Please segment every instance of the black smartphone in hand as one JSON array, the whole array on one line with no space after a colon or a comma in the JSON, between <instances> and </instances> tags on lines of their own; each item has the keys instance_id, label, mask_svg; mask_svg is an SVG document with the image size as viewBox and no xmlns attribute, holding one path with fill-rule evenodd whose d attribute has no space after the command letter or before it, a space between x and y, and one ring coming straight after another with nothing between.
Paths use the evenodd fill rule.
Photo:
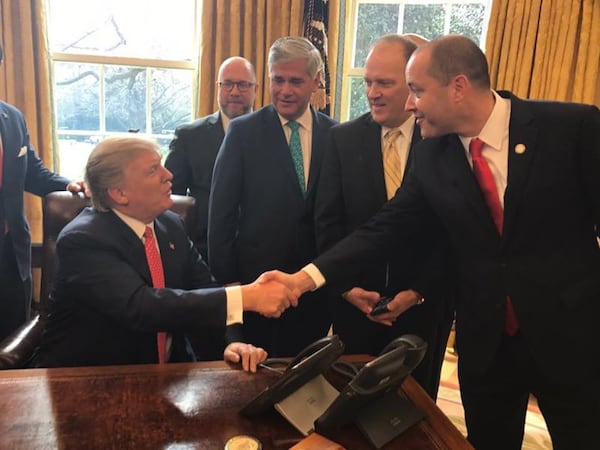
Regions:
<instances>
[{"instance_id":1,"label":"black smartphone in hand","mask_svg":"<svg viewBox=\"0 0 600 450\"><path fill-rule=\"evenodd\" d=\"M374 316L379 315L386 313L390 311L387 306L389 302L393 300L394 296L389 296L385 297L381 297L379 301L375 306L371 312L370 315Z\"/></svg>"}]
</instances>

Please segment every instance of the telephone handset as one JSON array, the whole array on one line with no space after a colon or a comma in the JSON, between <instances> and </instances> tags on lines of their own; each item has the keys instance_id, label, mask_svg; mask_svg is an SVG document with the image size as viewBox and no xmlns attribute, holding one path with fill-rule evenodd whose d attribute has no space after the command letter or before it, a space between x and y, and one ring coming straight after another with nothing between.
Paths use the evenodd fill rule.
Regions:
<instances>
[{"instance_id":1,"label":"telephone handset","mask_svg":"<svg viewBox=\"0 0 600 450\"><path fill-rule=\"evenodd\" d=\"M305 348L294 358L288 364L281 378L276 381L273 385L268 387L243 408L239 413L246 416L254 416L266 412L276 403L287 397L313 378L322 373L336 360L340 357L344 349L344 345L336 334L319 339ZM269 360L262 364L268 364ZM278 362L282 360L274 360Z\"/></svg>"},{"instance_id":2,"label":"telephone handset","mask_svg":"<svg viewBox=\"0 0 600 450\"><path fill-rule=\"evenodd\" d=\"M404 364L412 371L419 365L425 355L427 348L427 343L421 338L419 336L407 334L399 337L387 344L379 355L383 355L395 348L402 346L406 346L407 352Z\"/></svg>"},{"instance_id":3,"label":"telephone handset","mask_svg":"<svg viewBox=\"0 0 600 450\"><path fill-rule=\"evenodd\" d=\"M342 426L353 420L360 410L399 386L404 380L421 361L426 353L427 343L416 335L404 335L394 340L387 345L378 357L365 365L346 386L337 398L321 416L315 422L316 430L331 430Z\"/></svg>"}]
</instances>

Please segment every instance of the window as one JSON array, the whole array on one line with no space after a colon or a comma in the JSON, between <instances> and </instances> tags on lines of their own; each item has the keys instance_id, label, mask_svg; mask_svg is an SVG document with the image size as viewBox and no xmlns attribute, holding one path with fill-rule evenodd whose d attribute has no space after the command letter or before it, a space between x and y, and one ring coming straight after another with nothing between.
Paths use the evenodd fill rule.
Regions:
<instances>
[{"instance_id":1,"label":"window","mask_svg":"<svg viewBox=\"0 0 600 450\"><path fill-rule=\"evenodd\" d=\"M72 179L81 179L88 156L95 144L107 136L124 134L134 130L145 136L156 139L165 154L176 126L191 120L193 116L194 81L197 73L197 59L196 0L173 0L167 3L160 0L47 0L49 40L53 71L52 82L55 116L54 124L59 146L57 150L61 173Z\"/></svg>"},{"instance_id":2,"label":"window","mask_svg":"<svg viewBox=\"0 0 600 450\"><path fill-rule=\"evenodd\" d=\"M346 37L343 66L343 76L341 96L341 116L342 121L354 118L369 110L363 82L363 67L371 44L380 36L390 33L414 33L430 39L447 34L462 34L468 36L483 47L487 21L489 0L458 0L351 0L348 4L346 19Z\"/></svg>"}]
</instances>

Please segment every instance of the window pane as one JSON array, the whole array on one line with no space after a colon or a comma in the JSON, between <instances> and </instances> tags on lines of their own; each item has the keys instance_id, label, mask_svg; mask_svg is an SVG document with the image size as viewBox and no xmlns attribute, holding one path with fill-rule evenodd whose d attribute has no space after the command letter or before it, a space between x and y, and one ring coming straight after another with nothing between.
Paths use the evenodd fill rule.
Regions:
<instances>
[{"instance_id":1,"label":"window pane","mask_svg":"<svg viewBox=\"0 0 600 450\"><path fill-rule=\"evenodd\" d=\"M65 135L61 133L59 136L60 160L60 173L70 179L75 180L83 180L85 167L88 157L93 148L101 139L100 135L92 134Z\"/></svg>"},{"instance_id":2,"label":"window pane","mask_svg":"<svg viewBox=\"0 0 600 450\"><path fill-rule=\"evenodd\" d=\"M193 81L193 72L185 70L170 70L156 69L152 71L151 99L152 115L152 133L156 135L167 134L170 136L174 133L175 128L183 123L191 121Z\"/></svg>"},{"instance_id":3,"label":"window pane","mask_svg":"<svg viewBox=\"0 0 600 450\"><path fill-rule=\"evenodd\" d=\"M65 63L57 62L54 68L55 81L56 85L55 92L58 130L99 130L99 95L100 79L99 66L94 64Z\"/></svg>"},{"instance_id":4,"label":"window pane","mask_svg":"<svg viewBox=\"0 0 600 450\"><path fill-rule=\"evenodd\" d=\"M482 28L485 9L484 5L471 3L472 4L467 4L453 5L451 11L451 16L450 33L455 34L461 34L467 36L477 43L481 44L482 36Z\"/></svg>"},{"instance_id":5,"label":"window pane","mask_svg":"<svg viewBox=\"0 0 600 450\"><path fill-rule=\"evenodd\" d=\"M406 5L404 11L404 16L403 33L416 33L430 40L444 34L444 20L445 14L443 5L416 5Z\"/></svg>"},{"instance_id":6,"label":"window pane","mask_svg":"<svg viewBox=\"0 0 600 450\"><path fill-rule=\"evenodd\" d=\"M376 39L384 34L392 33L396 33L398 29L399 9L398 5L388 4L360 4L358 8L355 53L354 58L353 67L363 67L369 49L371 45Z\"/></svg>"},{"instance_id":7,"label":"window pane","mask_svg":"<svg viewBox=\"0 0 600 450\"><path fill-rule=\"evenodd\" d=\"M369 107L365 89L365 84L363 78L359 77L350 77L350 102L349 119L355 118L369 111Z\"/></svg>"},{"instance_id":8,"label":"window pane","mask_svg":"<svg viewBox=\"0 0 600 450\"><path fill-rule=\"evenodd\" d=\"M135 129L145 132L146 118L146 69L137 67L113 66L106 66L106 97L105 104L106 130L110 131L127 132L128 130Z\"/></svg>"},{"instance_id":9,"label":"window pane","mask_svg":"<svg viewBox=\"0 0 600 450\"><path fill-rule=\"evenodd\" d=\"M50 49L55 52L61 52L175 60L192 60L194 41L194 0L171 0L167 2L160 0L48 0Z\"/></svg>"}]
</instances>

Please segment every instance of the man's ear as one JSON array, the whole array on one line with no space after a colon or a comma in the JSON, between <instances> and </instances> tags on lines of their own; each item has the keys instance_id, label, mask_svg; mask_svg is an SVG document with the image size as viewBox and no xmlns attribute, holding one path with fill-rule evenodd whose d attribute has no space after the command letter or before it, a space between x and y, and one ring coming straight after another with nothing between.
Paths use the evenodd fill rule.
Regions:
<instances>
[{"instance_id":1,"label":"man's ear","mask_svg":"<svg viewBox=\"0 0 600 450\"><path fill-rule=\"evenodd\" d=\"M470 88L470 83L467 77L463 74L459 74L452 79L450 83L452 89L452 93L453 99L457 102L462 102L467 92Z\"/></svg>"},{"instance_id":2,"label":"man's ear","mask_svg":"<svg viewBox=\"0 0 600 450\"><path fill-rule=\"evenodd\" d=\"M107 192L112 201L117 205L127 205L128 203L128 199L122 189L114 187L115 188L108 188Z\"/></svg>"}]
</instances>

